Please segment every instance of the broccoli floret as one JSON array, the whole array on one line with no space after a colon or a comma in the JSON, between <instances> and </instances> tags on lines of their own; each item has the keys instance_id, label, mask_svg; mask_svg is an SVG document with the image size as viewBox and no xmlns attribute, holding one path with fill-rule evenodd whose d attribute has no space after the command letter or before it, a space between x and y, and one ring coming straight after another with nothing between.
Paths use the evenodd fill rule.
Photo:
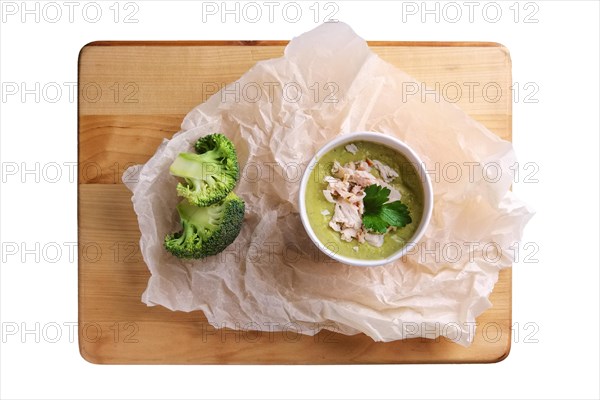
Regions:
<instances>
[{"instance_id":1,"label":"broccoli floret","mask_svg":"<svg viewBox=\"0 0 600 400\"><path fill-rule=\"evenodd\" d=\"M190 203L201 207L213 204L225 198L233 189L239 178L239 165L233 143L223 134L215 133L201 138L196 142L195 147L197 154L191 153L180 153L170 167L171 174L184 179L185 182L177 184L177 194L187 199Z\"/></svg>"},{"instance_id":2,"label":"broccoli floret","mask_svg":"<svg viewBox=\"0 0 600 400\"><path fill-rule=\"evenodd\" d=\"M184 200L176 207L181 220L182 229L179 233L165 235L165 248L179 258L190 259L196 259L218 254L234 241L240 231L244 217L245 207L244 201L231 191L224 200L207 207L198 207Z\"/></svg>"}]
</instances>

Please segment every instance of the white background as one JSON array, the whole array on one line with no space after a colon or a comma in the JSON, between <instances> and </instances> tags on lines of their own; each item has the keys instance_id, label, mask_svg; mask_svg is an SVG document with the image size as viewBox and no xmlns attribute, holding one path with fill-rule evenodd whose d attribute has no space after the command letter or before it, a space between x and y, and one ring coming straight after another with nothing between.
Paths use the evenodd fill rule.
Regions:
<instances>
[{"instance_id":1,"label":"white background","mask_svg":"<svg viewBox=\"0 0 600 400\"><path fill-rule=\"evenodd\" d=\"M539 88L535 104L518 99L514 106L514 142L520 161L539 164L538 183L515 183L514 191L538 211L526 230L523 241L539 244L538 262L514 264L513 320L517 334L508 358L497 365L332 366L100 366L87 363L79 355L76 341L69 337L68 323L77 322L77 266L62 244L63 254L56 263L53 254L29 255L21 251L14 256L4 252L1 270L1 316L2 324L0 398L76 398L319 397L374 398L397 397L420 398L599 398L598 171L599 7L597 2L538 2L531 5L498 2L503 14L496 24L485 20L495 18L492 8L482 15L483 1L474 9L473 22L469 21L467 4L456 2L464 14L458 23L447 22L455 12L439 3L440 21L432 14L421 24L422 3L369 2L339 2L335 18L348 22L359 35L368 40L396 40L491 41L503 43L511 52L514 82L534 82ZM1 197L1 239L2 243L59 244L76 242L76 184L65 175L57 182L35 181L36 175L6 175L12 165L56 162L60 164L76 161L77 117L76 102L68 99L67 86L77 80L77 58L80 47L93 40L133 40L290 39L316 26L310 2L301 4L302 16L295 24L284 19L279 4L270 23L264 3L258 2L264 13L261 22L233 21L221 24L220 15L203 17L201 3L137 1L136 23L123 23L124 16L135 9L121 6L117 24L111 2L99 2L103 13L98 23L87 22L82 14L83 2L78 3L70 23L67 4L57 2L63 17L55 24L56 10L39 6L39 23L35 14L22 16L22 2L3 2L0 46L2 91L0 147L3 170ZM53 104L54 93L46 93L36 102L35 95L6 95L7 83L26 83L30 88L53 81L64 86L62 97ZM43 327L62 326L61 337L53 344L54 331L47 330L38 340L35 335L7 334L13 327L35 329L36 321ZM529 322L540 328L527 342L523 326ZM525 16L536 9L534 23L524 23ZM420 9L415 15L402 14L413 7ZM94 19L93 9L88 9L87 19Z\"/></svg>"}]
</instances>

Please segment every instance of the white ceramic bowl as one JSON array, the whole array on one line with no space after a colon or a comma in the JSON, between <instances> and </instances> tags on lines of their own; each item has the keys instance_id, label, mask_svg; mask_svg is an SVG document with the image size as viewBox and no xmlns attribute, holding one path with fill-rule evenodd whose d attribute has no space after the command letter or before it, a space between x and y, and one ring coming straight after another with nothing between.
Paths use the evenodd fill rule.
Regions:
<instances>
[{"instance_id":1,"label":"white ceramic bowl","mask_svg":"<svg viewBox=\"0 0 600 400\"><path fill-rule=\"evenodd\" d=\"M370 267L388 264L400 258L415 246L425 232L431 217L433 208L433 192L431 182L422 162L416 153L402 141L382 133L370 132L357 132L338 136L324 145L314 156L305 170L300 184L299 197L299 210L302 223L308 235L321 251L330 257L342 263L355 266ZM419 226L412 237L405 246L386 258L369 260L346 257L333 252L320 242L312 228L307 214L305 197L307 183L313 169L320 158L334 148L358 141L365 141L385 145L401 154L414 166L421 179L424 195L424 204L423 215Z\"/></svg>"}]
</instances>

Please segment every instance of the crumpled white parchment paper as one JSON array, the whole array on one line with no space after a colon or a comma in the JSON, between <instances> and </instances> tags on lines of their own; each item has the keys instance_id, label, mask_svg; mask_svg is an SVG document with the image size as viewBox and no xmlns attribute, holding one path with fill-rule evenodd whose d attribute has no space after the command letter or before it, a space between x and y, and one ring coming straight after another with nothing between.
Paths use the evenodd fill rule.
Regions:
<instances>
[{"instance_id":1,"label":"crumpled white parchment paper","mask_svg":"<svg viewBox=\"0 0 600 400\"><path fill-rule=\"evenodd\" d=\"M491 306L488 298L498 278L499 269L510 266L514 249L509 248L519 239L532 211L509 191L513 176L509 168L515 161L511 143L502 140L455 106L446 102L422 101L420 96L403 96L404 83L417 81L375 55L361 38L343 23L327 23L290 41L283 57L259 62L239 79L189 112L176 136L163 142L148 162L125 172L142 234L140 243L143 257L152 275L142 299L148 306L158 305L181 311L202 310L212 325L222 328L274 331L292 329L312 336L324 327L346 334L364 333L377 341L391 341L435 332L463 345L471 344L475 318ZM319 252L305 233L298 214L297 198L302 170L319 147L336 135L363 130L382 132L402 139L419 154L430 170L450 164L462 166L462 179L434 179L434 214L424 238L410 255L393 264L368 269L337 264ZM234 141L244 173L235 191L246 201L246 216L241 235L223 254L198 261L181 261L163 250L164 235L178 230L176 180L167 169L179 152L190 151L199 136L221 131ZM481 167L492 163L485 176Z\"/></svg>"}]
</instances>

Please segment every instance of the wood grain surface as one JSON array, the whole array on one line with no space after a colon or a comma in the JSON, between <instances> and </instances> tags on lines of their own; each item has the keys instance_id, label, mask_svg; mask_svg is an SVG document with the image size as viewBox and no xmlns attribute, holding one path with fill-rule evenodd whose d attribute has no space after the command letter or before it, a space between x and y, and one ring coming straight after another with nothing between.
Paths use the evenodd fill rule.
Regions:
<instances>
[{"instance_id":1,"label":"wood grain surface","mask_svg":"<svg viewBox=\"0 0 600 400\"><path fill-rule=\"evenodd\" d=\"M130 200L131 194L120 181L127 166L146 162L162 141L176 133L185 114L224 85L237 79L258 61L282 56L285 42L97 42L82 48L79 61L79 173L78 177L79 271L79 345L82 356L90 362L105 364L216 364L433 363L498 362L508 355L511 341L511 270L503 270L491 296L492 307L477 319L476 341L467 349L444 338L420 339L378 343L363 335L347 336L326 330L313 337L296 334L294 329L274 333L240 330L216 329L209 325L201 312L173 312L161 307L148 307L140 301L150 275L139 251L140 233ZM505 48L494 43L370 42L372 49L384 59L410 74L438 92L441 97L452 101L501 137L511 140L511 58Z\"/></svg>"}]
</instances>

